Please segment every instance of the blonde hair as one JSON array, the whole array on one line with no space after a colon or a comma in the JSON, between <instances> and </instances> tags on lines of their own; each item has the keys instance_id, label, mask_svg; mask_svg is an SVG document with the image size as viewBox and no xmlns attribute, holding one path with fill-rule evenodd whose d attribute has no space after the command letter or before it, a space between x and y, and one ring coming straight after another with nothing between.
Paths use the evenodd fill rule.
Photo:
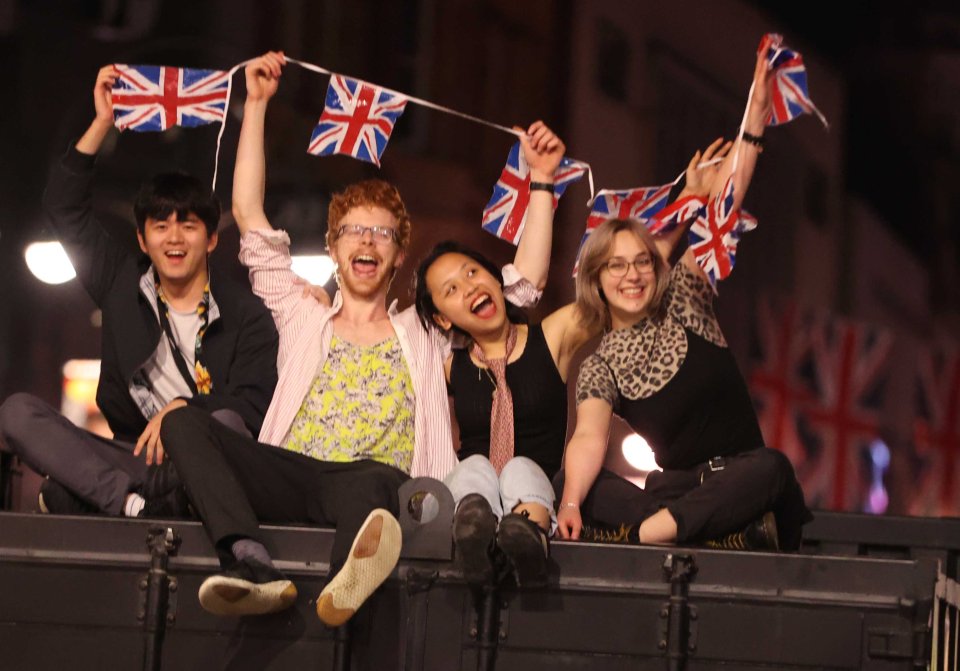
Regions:
<instances>
[{"instance_id":1,"label":"blonde hair","mask_svg":"<svg viewBox=\"0 0 960 671\"><path fill-rule=\"evenodd\" d=\"M396 187L385 181L377 179L369 179L349 185L342 192L334 193L328 208L326 243L329 250L339 235L340 221L354 207L379 207L390 213L398 221L397 238L398 247L402 250L409 244L411 232L411 221L403 201Z\"/></svg>"},{"instance_id":2,"label":"blonde hair","mask_svg":"<svg viewBox=\"0 0 960 671\"><path fill-rule=\"evenodd\" d=\"M662 302L669 280L669 266L656 247L655 240L642 222L631 219L613 219L600 224L590 235L582 250L576 282L576 302L582 324L586 326L601 323L606 331L611 327L611 319L606 298L603 294L600 284L599 276L610 256L616 234L622 231L631 232L646 247L654 261L655 285L647 313L657 318L661 316Z\"/></svg>"}]
</instances>

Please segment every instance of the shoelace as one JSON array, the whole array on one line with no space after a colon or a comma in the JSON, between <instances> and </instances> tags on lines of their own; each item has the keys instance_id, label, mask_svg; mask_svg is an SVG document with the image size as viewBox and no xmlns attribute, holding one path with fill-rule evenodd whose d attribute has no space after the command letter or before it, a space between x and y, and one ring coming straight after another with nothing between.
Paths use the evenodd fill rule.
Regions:
<instances>
[{"instance_id":1,"label":"shoelace","mask_svg":"<svg viewBox=\"0 0 960 671\"><path fill-rule=\"evenodd\" d=\"M617 528L612 529L606 528L601 528L584 525L581 530L580 539L589 542L620 543L625 543L636 542L636 540L631 538L631 533L634 529L633 525L622 524Z\"/></svg>"}]
</instances>

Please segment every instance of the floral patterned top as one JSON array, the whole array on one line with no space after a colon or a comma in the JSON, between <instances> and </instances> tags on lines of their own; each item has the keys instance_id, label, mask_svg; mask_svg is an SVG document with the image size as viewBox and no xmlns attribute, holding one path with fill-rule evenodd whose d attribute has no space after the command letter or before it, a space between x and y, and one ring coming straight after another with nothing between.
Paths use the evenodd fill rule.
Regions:
<instances>
[{"instance_id":1,"label":"floral patterned top","mask_svg":"<svg viewBox=\"0 0 960 671\"><path fill-rule=\"evenodd\" d=\"M372 459L410 473L414 442L414 394L412 381L396 336L369 347L354 345L333 335L330 352L295 418L284 444L285 448L320 460L342 462Z\"/></svg>"}]
</instances>

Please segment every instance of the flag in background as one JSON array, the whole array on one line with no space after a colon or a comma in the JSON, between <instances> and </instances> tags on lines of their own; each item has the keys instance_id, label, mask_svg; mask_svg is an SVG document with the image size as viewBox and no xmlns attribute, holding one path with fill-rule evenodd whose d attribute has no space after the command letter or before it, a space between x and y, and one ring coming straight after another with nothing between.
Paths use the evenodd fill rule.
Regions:
<instances>
[{"instance_id":1,"label":"flag in background","mask_svg":"<svg viewBox=\"0 0 960 671\"><path fill-rule=\"evenodd\" d=\"M867 324L836 318L822 319L811 335L814 369L815 399L803 412L807 430L815 446L814 456L802 482L809 502L816 506L839 510L862 511L867 496L870 478L870 445L880 437L882 403L893 339L887 331Z\"/></svg>"},{"instance_id":2,"label":"flag in background","mask_svg":"<svg viewBox=\"0 0 960 671\"><path fill-rule=\"evenodd\" d=\"M913 499L908 512L914 515L957 515L960 510L960 441L960 351L957 347L931 346L920 354L917 376L917 411L914 426L914 441L920 466Z\"/></svg>"},{"instance_id":3,"label":"flag in background","mask_svg":"<svg viewBox=\"0 0 960 671\"><path fill-rule=\"evenodd\" d=\"M224 71L161 66L116 64L120 74L111 90L114 112L114 123L120 130L147 131L163 131L173 126L194 127L211 123L223 123L230 90L230 74Z\"/></svg>"},{"instance_id":4,"label":"flag in background","mask_svg":"<svg viewBox=\"0 0 960 671\"><path fill-rule=\"evenodd\" d=\"M515 245L519 243L526 222L530 193L530 172L518 141L510 149L506 163L497 182L494 186L492 196L484 208L482 216L482 226L484 230ZM588 164L563 157L554 175L553 207L557 207L559 200L569 185L582 178L589 168Z\"/></svg>"},{"instance_id":5,"label":"flag in background","mask_svg":"<svg viewBox=\"0 0 960 671\"><path fill-rule=\"evenodd\" d=\"M406 97L371 84L334 74L330 77L325 104L325 108L312 134L307 153L324 156L340 153L372 163L378 166L395 124L404 111L407 101Z\"/></svg>"}]
</instances>

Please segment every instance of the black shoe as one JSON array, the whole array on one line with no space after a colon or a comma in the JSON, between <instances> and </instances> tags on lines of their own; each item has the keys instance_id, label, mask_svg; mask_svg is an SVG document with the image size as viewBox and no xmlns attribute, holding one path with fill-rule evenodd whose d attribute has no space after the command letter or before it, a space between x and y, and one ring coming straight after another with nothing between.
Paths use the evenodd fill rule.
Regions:
<instances>
[{"instance_id":1,"label":"black shoe","mask_svg":"<svg viewBox=\"0 0 960 671\"><path fill-rule=\"evenodd\" d=\"M174 519L195 517L189 503L188 497L182 486L178 486L164 494L153 498L145 498L145 505L138 517L145 518Z\"/></svg>"},{"instance_id":2,"label":"black shoe","mask_svg":"<svg viewBox=\"0 0 960 671\"><path fill-rule=\"evenodd\" d=\"M295 585L281 572L254 559L248 558L234 563L230 568L219 574L208 578L201 584L199 591L200 604L207 611L216 615L234 616L267 614L288 608L296 601L297 593Z\"/></svg>"},{"instance_id":3,"label":"black shoe","mask_svg":"<svg viewBox=\"0 0 960 671\"><path fill-rule=\"evenodd\" d=\"M50 514L75 515L93 514L99 512L98 508L84 501L56 481L48 477L43 480L38 493L38 503L40 512Z\"/></svg>"},{"instance_id":4,"label":"black shoe","mask_svg":"<svg viewBox=\"0 0 960 671\"><path fill-rule=\"evenodd\" d=\"M143 485L138 492L146 499L160 498L181 486L181 481L172 461L168 457L162 464L148 466Z\"/></svg>"},{"instance_id":5,"label":"black shoe","mask_svg":"<svg viewBox=\"0 0 960 671\"><path fill-rule=\"evenodd\" d=\"M497 520L487 500L481 494L469 494L461 500L453 519L453 537L455 548L455 559L467 584L480 585L492 582L494 574L492 552L496 536Z\"/></svg>"},{"instance_id":6,"label":"black shoe","mask_svg":"<svg viewBox=\"0 0 960 671\"><path fill-rule=\"evenodd\" d=\"M639 533L639 525L634 525L623 524L615 528L583 525L578 539L585 542L600 543L632 544L636 545L640 544Z\"/></svg>"},{"instance_id":7,"label":"black shoe","mask_svg":"<svg viewBox=\"0 0 960 671\"><path fill-rule=\"evenodd\" d=\"M707 541L705 545L713 549L734 550L763 550L779 552L779 543L775 517L772 511L769 511L749 524L742 530L714 540Z\"/></svg>"},{"instance_id":8,"label":"black shoe","mask_svg":"<svg viewBox=\"0 0 960 671\"><path fill-rule=\"evenodd\" d=\"M498 546L512 566L519 587L541 587L547 583L547 562L549 555L549 543L546 532L538 525L522 514L512 513L504 516L500 523L496 541Z\"/></svg>"}]
</instances>

